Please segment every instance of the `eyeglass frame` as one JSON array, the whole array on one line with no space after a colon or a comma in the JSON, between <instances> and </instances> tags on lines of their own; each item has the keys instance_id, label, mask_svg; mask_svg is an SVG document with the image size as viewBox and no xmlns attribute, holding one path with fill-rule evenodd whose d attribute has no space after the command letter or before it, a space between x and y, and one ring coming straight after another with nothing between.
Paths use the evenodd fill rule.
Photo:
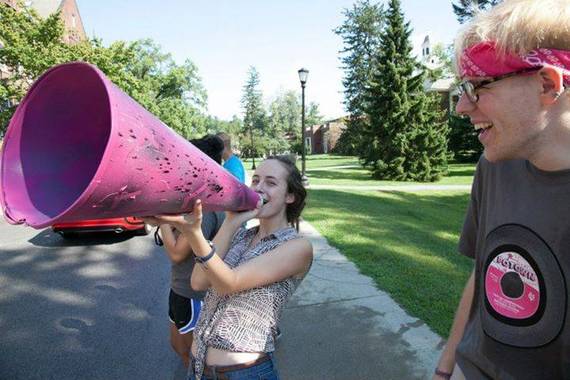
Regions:
<instances>
[{"instance_id":1,"label":"eyeglass frame","mask_svg":"<svg viewBox=\"0 0 570 380\"><path fill-rule=\"evenodd\" d=\"M479 99L479 96L476 92L479 88L501 80L516 76L518 75L529 74L542 69L542 67L533 67L509 73L483 80L476 85L475 85L469 80L464 80L459 83L457 87L461 97L464 93L472 103L477 103Z\"/></svg>"}]
</instances>

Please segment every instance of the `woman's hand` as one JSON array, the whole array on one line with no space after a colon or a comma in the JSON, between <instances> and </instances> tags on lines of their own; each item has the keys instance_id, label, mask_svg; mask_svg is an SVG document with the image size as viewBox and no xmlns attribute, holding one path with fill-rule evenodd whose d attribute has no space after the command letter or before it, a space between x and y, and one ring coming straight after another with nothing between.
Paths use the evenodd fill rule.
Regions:
<instances>
[{"instance_id":1,"label":"woman's hand","mask_svg":"<svg viewBox=\"0 0 570 380\"><path fill-rule=\"evenodd\" d=\"M146 222L153 225L169 224L182 233L201 233L202 215L202 205L200 200L197 200L194 205L192 212L188 214L174 215L161 215L141 218Z\"/></svg>"},{"instance_id":2,"label":"woman's hand","mask_svg":"<svg viewBox=\"0 0 570 380\"><path fill-rule=\"evenodd\" d=\"M261 209L257 208L253 210L239 212L235 212L227 211L226 214L226 220L234 225L238 227L250 220L254 218L259 214L260 210Z\"/></svg>"},{"instance_id":3,"label":"woman's hand","mask_svg":"<svg viewBox=\"0 0 570 380\"><path fill-rule=\"evenodd\" d=\"M148 216L144 216L146 217L140 217L140 218L143 222L152 226L152 227L156 227L160 225L161 223L155 218L157 217Z\"/></svg>"}]
</instances>

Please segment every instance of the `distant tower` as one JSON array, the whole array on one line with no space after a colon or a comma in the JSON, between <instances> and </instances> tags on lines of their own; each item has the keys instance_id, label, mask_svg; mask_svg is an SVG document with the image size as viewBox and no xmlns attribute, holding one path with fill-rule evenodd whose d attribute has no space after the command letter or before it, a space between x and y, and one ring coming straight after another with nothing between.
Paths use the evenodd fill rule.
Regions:
<instances>
[{"instance_id":1,"label":"distant tower","mask_svg":"<svg viewBox=\"0 0 570 380\"><path fill-rule=\"evenodd\" d=\"M429 35L426 35L422 44L422 60L423 62L427 62L431 53L431 51L430 40Z\"/></svg>"},{"instance_id":2,"label":"distant tower","mask_svg":"<svg viewBox=\"0 0 570 380\"><path fill-rule=\"evenodd\" d=\"M421 61L424 65L430 69L435 69L441 66L441 63L438 57L433 54L433 50L431 45L430 36L431 35L427 34L426 35L421 46L422 51L421 54Z\"/></svg>"}]
</instances>

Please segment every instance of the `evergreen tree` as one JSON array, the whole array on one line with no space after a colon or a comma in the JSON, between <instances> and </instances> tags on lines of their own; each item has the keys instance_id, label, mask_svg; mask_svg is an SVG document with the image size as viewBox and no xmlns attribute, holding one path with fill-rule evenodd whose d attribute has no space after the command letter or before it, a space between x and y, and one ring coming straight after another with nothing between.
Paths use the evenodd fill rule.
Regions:
<instances>
[{"instance_id":1,"label":"evergreen tree","mask_svg":"<svg viewBox=\"0 0 570 380\"><path fill-rule=\"evenodd\" d=\"M248 73L248 78L243 88L241 104L244 113L242 136L242 145L245 155L249 157L253 157L263 152L265 144L261 135L264 131L267 118L263 106L262 97L262 93L259 87L260 81L259 74L254 66L250 66Z\"/></svg>"},{"instance_id":2,"label":"evergreen tree","mask_svg":"<svg viewBox=\"0 0 570 380\"><path fill-rule=\"evenodd\" d=\"M478 10L485 10L501 2L503 0L459 0L457 4L452 3L453 10L456 15L459 22L463 23L473 18Z\"/></svg>"},{"instance_id":3,"label":"evergreen tree","mask_svg":"<svg viewBox=\"0 0 570 380\"><path fill-rule=\"evenodd\" d=\"M375 57L380 46L380 35L384 20L384 11L382 5L372 3L368 0L358 0L351 9L345 9L343 13L345 17L344 23L333 31L338 35L342 37L344 45L341 61L344 72L343 84L345 88L344 95L344 106L349 115L347 122L347 128L341 137L336 150L345 154L357 154L363 142L362 137L367 123L364 115L365 89L371 77Z\"/></svg>"},{"instance_id":4,"label":"evergreen tree","mask_svg":"<svg viewBox=\"0 0 570 380\"><path fill-rule=\"evenodd\" d=\"M449 118L450 133L449 134L449 150L453 155L453 159L459 162L477 162L477 161L483 152L483 145L479 142L477 133L468 118L462 117L454 113L452 113Z\"/></svg>"},{"instance_id":5,"label":"evergreen tree","mask_svg":"<svg viewBox=\"0 0 570 380\"><path fill-rule=\"evenodd\" d=\"M380 179L431 181L436 180L446 170L447 124L442 123L442 116L438 109L435 99L425 94L423 90L424 75L415 59L411 55L412 47L409 40L411 31L409 23L405 22L399 0L390 0L386 16L386 26L381 35L382 50L378 53L374 73L366 93L365 112L368 116L370 127L365 136L367 143L360 152L360 158L371 167L373 176Z\"/></svg>"},{"instance_id":6,"label":"evergreen tree","mask_svg":"<svg viewBox=\"0 0 570 380\"><path fill-rule=\"evenodd\" d=\"M282 153L290 150L291 142L297 141L301 132L301 106L298 93L294 91L290 90L281 93L273 100L269 106L269 116L266 136L269 137L269 144L267 148L270 154Z\"/></svg>"}]
</instances>

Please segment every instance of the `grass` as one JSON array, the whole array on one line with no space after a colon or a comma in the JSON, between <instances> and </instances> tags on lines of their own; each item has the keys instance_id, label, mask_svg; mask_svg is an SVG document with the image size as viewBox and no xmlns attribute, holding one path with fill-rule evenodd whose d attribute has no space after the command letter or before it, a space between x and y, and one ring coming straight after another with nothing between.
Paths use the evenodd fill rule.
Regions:
<instances>
[{"instance_id":1,"label":"grass","mask_svg":"<svg viewBox=\"0 0 570 380\"><path fill-rule=\"evenodd\" d=\"M472 261L457 254L457 243L469 196L468 192L449 191L412 193L408 192L358 192L327 190L310 190L308 204L303 216L328 239L329 243L337 248L356 264L362 273L373 278L379 288L386 291L411 314L427 323L434 331L443 336L447 336L461 293L472 267Z\"/></svg>"},{"instance_id":2,"label":"grass","mask_svg":"<svg viewBox=\"0 0 570 380\"><path fill-rule=\"evenodd\" d=\"M317 165L322 162L326 162L331 158L321 157L315 161L312 166L307 165L307 175L311 184L320 185L338 185L363 186L386 185L415 185L419 182L405 182L378 180L372 178L369 171L360 166L357 159L350 160L346 156L341 160L357 167L336 169L333 170L327 169L327 165ZM433 183L439 185L471 185L475 168L475 164L452 164L449 165L447 175L440 180Z\"/></svg>"},{"instance_id":3,"label":"grass","mask_svg":"<svg viewBox=\"0 0 570 380\"><path fill-rule=\"evenodd\" d=\"M306 155L306 169L323 168L335 166L359 165L358 159L353 156L343 156L324 154L319 155ZM252 171L252 161L250 158L243 160L244 166L248 171ZM298 155L296 163L299 168L301 168L301 157L302 156ZM261 158L256 158L255 161L257 166L263 159Z\"/></svg>"},{"instance_id":4,"label":"grass","mask_svg":"<svg viewBox=\"0 0 570 380\"><path fill-rule=\"evenodd\" d=\"M457 245L469 196L469 191L384 192L359 190L357 186L392 185L411 185L419 183L375 180L371 178L369 171L360 167L357 157L325 155L307 155L306 168L311 185L354 186L352 190L340 190L310 189L307 207L303 216L334 246L356 264L362 273L373 278L379 288L387 292L410 314L422 320L441 336L447 337L459 299L473 264L471 260L457 254ZM448 168L448 173L435 185L471 185L476 164L452 164ZM332 168L347 165L355 166L348 168Z\"/></svg>"},{"instance_id":5,"label":"grass","mask_svg":"<svg viewBox=\"0 0 570 380\"><path fill-rule=\"evenodd\" d=\"M385 185L417 185L421 182L405 182L378 180L372 178L369 171L360 167L354 168L327 170L308 170L307 175L311 184L320 185L366 186ZM451 164L449 175L444 177L438 181L432 183L439 185L471 185L473 176L472 171L459 169L454 166L457 164Z\"/></svg>"},{"instance_id":6,"label":"grass","mask_svg":"<svg viewBox=\"0 0 570 380\"><path fill-rule=\"evenodd\" d=\"M311 184L322 185L365 186L388 185L411 185L418 184L418 182L400 182L394 181L376 180L371 177L369 171L360 166L357 158L353 156L340 156L325 154L320 155L307 155L306 164L307 175ZM440 185L471 185L475 168L475 164L457 164L451 163L448 168L448 174L439 181L432 184ZM244 164L250 178L252 174L251 165L251 161L249 158ZM350 168L331 169L331 167L344 166L355 166ZM297 167L301 165L300 159L297 159ZM256 165L262 160L256 159Z\"/></svg>"}]
</instances>

